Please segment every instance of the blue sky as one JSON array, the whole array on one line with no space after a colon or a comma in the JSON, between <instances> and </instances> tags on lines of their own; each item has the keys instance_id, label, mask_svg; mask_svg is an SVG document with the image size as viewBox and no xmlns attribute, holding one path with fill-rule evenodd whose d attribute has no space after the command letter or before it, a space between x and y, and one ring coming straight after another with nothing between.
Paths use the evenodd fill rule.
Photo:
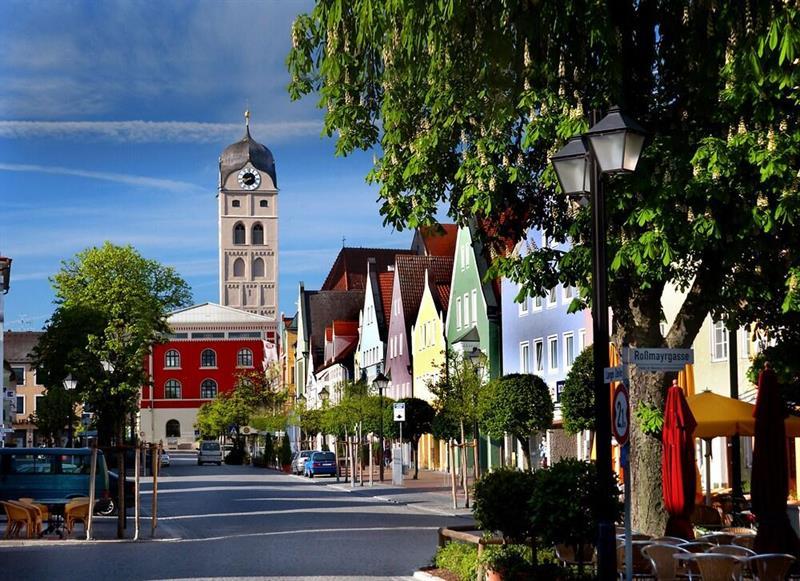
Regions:
<instances>
[{"instance_id":1,"label":"blue sky","mask_svg":"<svg viewBox=\"0 0 800 581\"><path fill-rule=\"evenodd\" d=\"M13 257L11 292L6 297L6 329L40 329L54 309L49 277L74 253L107 240L134 245L143 255L174 267L192 286L195 302L218 301L216 201L217 159L224 147L241 137L244 129L243 110L250 106L252 135L271 149L276 159L280 197L280 309L294 314L298 281L313 289L322 282L345 236L349 246L408 246L410 233L394 233L382 226L376 202L377 190L363 181L373 159L371 152L336 159L332 140L320 138L323 112L316 108L316 96L292 103L285 90L289 79L285 64L291 24L296 14L311 9L312 2L216 1L2 1L0 9L0 254Z\"/></svg>"}]
</instances>

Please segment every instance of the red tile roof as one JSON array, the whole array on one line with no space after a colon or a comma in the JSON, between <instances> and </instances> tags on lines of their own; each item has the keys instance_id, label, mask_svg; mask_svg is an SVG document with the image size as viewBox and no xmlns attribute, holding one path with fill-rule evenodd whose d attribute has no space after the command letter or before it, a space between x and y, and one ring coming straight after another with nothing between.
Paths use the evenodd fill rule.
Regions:
<instances>
[{"instance_id":1,"label":"red tile roof","mask_svg":"<svg viewBox=\"0 0 800 581\"><path fill-rule=\"evenodd\" d=\"M419 228L419 232L428 255L433 256L453 257L455 252L456 239L458 230L457 224L439 224Z\"/></svg>"},{"instance_id":2,"label":"red tile roof","mask_svg":"<svg viewBox=\"0 0 800 581\"><path fill-rule=\"evenodd\" d=\"M417 313L424 289L425 271L427 271L430 285L449 284L452 276L453 257L427 256L397 256L396 267L402 301L406 327L409 328Z\"/></svg>"},{"instance_id":3,"label":"red tile roof","mask_svg":"<svg viewBox=\"0 0 800 581\"><path fill-rule=\"evenodd\" d=\"M333 332L337 338L358 336L358 322L356 321L335 320L333 323Z\"/></svg>"},{"instance_id":4,"label":"red tile roof","mask_svg":"<svg viewBox=\"0 0 800 581\"><path fill-rule=\"evenodd\" d=\"M388 266L394 264L396 256L400 254L411 254L412 250L400 249L352 248L344 246L339 253L320 290L365 290L367 266L369 259L375 259L374 264L370 267L377 272L386 271Z\"/></svg>"},{"instance_id":5,"label":"red tile roof","mask_svg":"<svg viewBox=\"0 0 800 581\"><path fill-rule=\"evenodd\" d=\"M433 297L438 309L442 312L444 318L446 316L449 304L450 284L441 283L433 285Z\"/></svg>"},{"instance_id":6,"label":"red tile roof","mask_svg":"<svg viewBox=\"0 0 800 581\"><path fill-rule=\"evenodd\" d=\"M387 327L390 317L393 289L394 271L386 271L378 274L378 281L381 303L385 320Z\"/></svg>"}]
</instances>

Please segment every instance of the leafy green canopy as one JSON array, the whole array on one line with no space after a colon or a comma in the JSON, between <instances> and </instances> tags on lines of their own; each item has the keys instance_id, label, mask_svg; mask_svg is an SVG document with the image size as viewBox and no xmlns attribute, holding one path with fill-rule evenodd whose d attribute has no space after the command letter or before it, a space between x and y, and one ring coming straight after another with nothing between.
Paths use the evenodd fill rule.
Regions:
<instances>
[{"instance_id":1,"label":"leafy green canopy","mask_svg":"<svg viewBox=\"0 0 800 581\"><path fill-rule=\"evenodd\" d=\"M432 222L442 206L461 225L475 219L479 234L503 254L531 228L544 229L555 242L572 241L568 251L540 248L496 260L488 276L505 275L521 284L521 293L541 295L559 281L589 295L591 245L589 208L572 207L558 190L549 158L568 138L587 128L588 112L618 104L652 133L635 174L606 179L609 296L616 342L633 346L690 347L708 313L737 324L756 322L768 330L781 326L783 309L800 310L800 89L800 7L784 0L611 2L531 2L527 0L317 0L311 13L296 18L288 61L291 97L317 92L326 111L324 133L337 136L337 153L345 155L357 149L373 149L376 157L369 179L378 183L384 223L399 229ZM644 436L633 421L631 470L641 496L660 484L660 442ZM667 517L661 507L642 496L634 505L633 525L646 532L662 532ZM666 380L632 376L631 400L663 407ZM669 283L687 292L671 326L662 336L662 294Z\"/></svg>"},{"instance_id":2,"label":"leafy green canopy","mask_svg":"<svg viewBox=\"0 0 800 581\"><path fill-rule=\"evenodd\" d=\"M125 414L136 410L140 388L149 380L144 364L152 343L159 341L168 330L165 319L167 312L190 303L191 293L186 283L170 268L143 257L131 246L118 246L107 242L101 247L92 247L63 262L61 270L52 277L57 307L34 353L35 362L42 370L45 386L60 385L69 373L76 379L78 393L96 412L101 443L106 444L112 432L120 436Z\"/></svg>"},{"instance_id":3,"label":"leafy green canopy","mask_svg":"<svg viewBox=\"0 0 800 581\"><path fill-rule=\"evenodd\" d=\"M522 442L536 432L550 428L553 420L554 406L547 384L539 376L528 374L509 374L492 381L482 391L479 402L479 411L482 425L492 437L500 438L507 432Z\"/></svg>"},{"instance_id":4,"label":"leafy green canopy","mask_svg":"<svg viewBox=\"0 0 800 581\"><path fill-rule=\"evenodd\" d=\"M573 435L583 430L593 430L595 419L595 405L593 367L593 348L589 346L577 356L567 376L561 398L561 409L564 429Z\"/></svg>"}]
</instances>

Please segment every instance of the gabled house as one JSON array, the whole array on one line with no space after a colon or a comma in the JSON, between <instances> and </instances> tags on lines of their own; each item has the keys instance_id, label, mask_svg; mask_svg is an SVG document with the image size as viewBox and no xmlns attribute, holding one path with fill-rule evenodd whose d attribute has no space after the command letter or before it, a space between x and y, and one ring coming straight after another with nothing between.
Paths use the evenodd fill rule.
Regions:
<instances>
[{"instance_id":1,"label":"gabled house","mask_svg":"<svg viewBox=\"0 0 800 581\"><path fill-rule=\"evenodd\" d=\"M364 296L364 303L359 316L359 342L356 352L356 364L358 377L370 385L379 372L385 371L386 344L392 299L395 264L389 265L382 271L377 271L376 261L367 264L367 285Z\"/></svg>"},{"instance_id":2,"label":"gabled house","mask_svg":"<svg viewBox=\"0 0 800 581\"><path fill-rule=\"evenodd\" d=\"M559 284L543 296L527 297L520 302L515 300L520 290L519 285L507 279L501 281L502 295L502 319L503 373L530 373L539 376L546 382L555 405L554 424L560 427L561 419L560 399L565 380L575 359L592 340L592 322L590 309L586 309L573 313L568 312L570 304L577 295L577 289ZM576 438L568 435L561 429L548 430L540 451L552 462L564 457L589 457L588 440L586 436ZM541 231L530 231L527 237L516 246L514 252L524 256L531 247L554 246ZM522 466L521 450L516 443L510 441L506 451L516 450L515 457L507 459Z\"/></svg>"},{"instance_id":3,"label":"gabled house","mask_svg":"<svg viewBox=\"0 0 800 581\"><path fill-rule=\"evenodd\" d=\"M358 344L358 322L352 321L334 320L330 326L325 329L324 361L320 369L315 372L315 385L320 393L324 389L333 404L338 403L341 399L343 385L354 379L354 353Z\"/></svg>"},{"instance_id":4,"label":"gabled house","mask_svg":"<svg viewBox=\"0 0 800 581\"><path fill-rule=\"evenodd\" d=\"M286 391L290 398L296 397L295 367L295 357L297 338L297 314L293 317L287 317L282 314L279 325L280 347L280 369L281 385Z\"/></svg>"},{"instance_id":5,"label":"gabled house","mask_svg":"<svg viewBox=\"0 0 800 581\"><path fill-rule=\"evenodd\" d=\"M426 269L424 275L423 293L416 318L411 328L411 347L414 393L416 397L432 403L435 399L429 388L430 384L435 383L438 379L445 360L446 345L445 326L450 290L449 279L453 273L448 273L447 279L441 281L431 280L430 271Z\"/></svg>"},{"instance_id":6,"label":"gabled house","mask_svg":"<svg viewBox=\"0 0 800 581\"><path fill-rule=\"evenodd\" d=\"M416 320L425 285L425 272L434 284L441 284L449 280L453 265L453 258L437 256L398 255L396 260L393 284L392 299L389 327L387 338L386 368L391 381L387 395L396 400L404 397L418 397L413 384L411 346L411 327Z\"/></svg>"},{"instance_id":7,"label":"gabled house","mask_svg":"<svg viewBox=\"0 0 800 581\"><path fill-rule=\"evenodd\" d=\"M338 291L331 290L323 291L307 291L301 282L298 303L298 328L296 354L296 377L298 396L303 395L309 407L317 407L322 404L321 391L324 386L319 384L317 374L326 367L325 347L326 343L326 329L332 326L334 321L344 321L357 322L359 310L363 303L364 290ZM352 370L349 379L352 379Z\"/></svg>"},{"instance_id":8,"label":"gabled house","mask_svg":"<svg viewBox=\"0 0 800 581\"><path fill-rule=\"evenodd\" d=\"M458 231L450 289L446 326L446 335L449 348L468 356L476 347L484 354L488 367L485 371L490 378L499 377L502 373L501 338L501 318L499 284L494 281L484 281L489 266L483 246L473 238L471 227L462 227Z\"/></svg>"}]
</instances>

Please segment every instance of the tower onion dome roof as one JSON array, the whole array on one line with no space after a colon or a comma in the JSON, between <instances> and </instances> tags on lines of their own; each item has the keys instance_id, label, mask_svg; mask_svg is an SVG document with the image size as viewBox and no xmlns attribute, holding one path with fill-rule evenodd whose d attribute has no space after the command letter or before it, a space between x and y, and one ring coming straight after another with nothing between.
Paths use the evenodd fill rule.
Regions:
<instances>
[{"instance_id":1,"label":"tower onion dome roof","mask_svg":"<svg viewBox=\"0 0 800 581\"><path fill-rule=\"evenodd\" d=\"M255 168L266 173L272 178L273 183L277 188L277 183L273 153L265 146L257 142L251 137L248 126L242 139L228 146L222 153L220 157L220 171L221 183L224 183L230 174L241 169L249 162Z\"/></svg>"}]
</instances>

